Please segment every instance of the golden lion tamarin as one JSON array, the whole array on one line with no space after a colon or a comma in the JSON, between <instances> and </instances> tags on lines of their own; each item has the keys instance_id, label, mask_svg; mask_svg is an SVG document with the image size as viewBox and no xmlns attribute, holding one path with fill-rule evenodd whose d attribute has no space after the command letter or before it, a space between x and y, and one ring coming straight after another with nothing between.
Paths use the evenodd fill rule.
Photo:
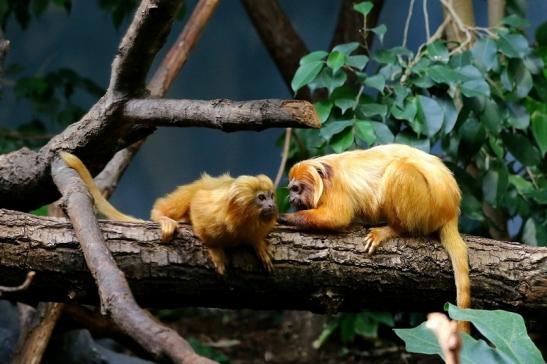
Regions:
<instances>
[{"instance_id":1,"label":"golden lion tamarin","mask_svg":"<svg viewBox=\"0 0 547 364\"><path fill-rule=\"evenodd\" d=\"M251 245L260 259L265 269L270 272L272 268L271 257L265 237L276 223L277 210L274 200L274 188L271 179L264 175L231 177L227 174L215 178L203 173L201 178L189 184L180 186L174 191L155 201L150 218L160 224L162 241L167 241L173 238L178 222L191 222L194 233L208 249L209 254L218 273L223 274L227 260L223 248L244 244ZM144 221L122 213L112 206L101 194L88 170L78 157L66 152L61 152L60 156L69 166L78 172L94 198L98 211L108 218L121 221L136 222Z\"/></svg>"},{"instance_id":2,"label":"golden lion tamarin","mask_svg":"<svg viewBox=\"0 0 547 364\"><path fill-rule=\"evenodd\" d=\"M399 236L425 236L437 232L452 261L457 291L457 305L462 308L470 307L470 288L467 247L458 232L458 219L461 196L459 188L451 172L439 158L405 145L392 144L374 147L367 150L358 150L306 160L296 164L289 170L289 203L299 211L281 215L277 221L311 230L342 230L358 220L373 225L386 223L385 226L371 228L364 240L365 248L370 254L385 240ZM459 322L459 328L469 332L468 322Z\"/></svg>"}]
</instances>

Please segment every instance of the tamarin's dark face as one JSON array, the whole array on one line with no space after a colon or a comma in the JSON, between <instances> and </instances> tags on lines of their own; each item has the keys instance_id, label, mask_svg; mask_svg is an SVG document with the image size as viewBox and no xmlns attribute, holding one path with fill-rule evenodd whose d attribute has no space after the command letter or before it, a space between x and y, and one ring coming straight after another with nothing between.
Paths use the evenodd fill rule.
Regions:
<instances>
[{"instance_id":1,"label":"tamarin's dark face","mask_svg":"<svg viewBox=\"0 0 547 364\"><path fill-rule=\"evenodd\" d=\"M309 209L313 208L313 194L310 190L310 186L303 182L296 179L294 179L289 182L288 186L289 194L289 202L292 207L298 210L302 210Z\"/></svg>"},{"instance_id":2,"label":"tamarin's dark face","mask_svg":"<svg viewBox=\"0 0 547 364\"><path fill-rule=\"evenodd\" d=\"M256 194L256 198L255 200L259 210L259 215L261 219L268 220L275 217L277 213L277 210L274 198L274 194L273 191L260 191Z\"/></svg>"}]
</instances>

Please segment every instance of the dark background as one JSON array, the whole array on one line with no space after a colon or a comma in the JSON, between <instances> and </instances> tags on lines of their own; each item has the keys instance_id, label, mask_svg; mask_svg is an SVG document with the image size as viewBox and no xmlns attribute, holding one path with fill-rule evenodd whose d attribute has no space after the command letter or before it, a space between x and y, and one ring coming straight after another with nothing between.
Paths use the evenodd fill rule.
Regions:
<instances>
[{"instance_id":1,"label":"dark background","mask_svg":"<svg viewBox=\"0 0 547 364\"><path fill-rule=\"evenodd\" d=\"M283 130L272 129L258 133L250 132L225 133L214 130L194 128L162 128L149 138L128 169L113 197L114 204L125 212L147 218L154 199L182 184L197 178L202 171L215 175L228 171L233 175L265 173L274 179L279 163L281 148L275 145ZM245 100L269 98L292 98L289 91L250 22L240 1L222 0L185 66L166 97L175 98L206 99L222 98ZM12 45L8 57L8 64L16 62L25 66L25 75L42 74L64 66L106 87L110 76L110 66L118 44L129 23L129 18L117 29L113 28L111 16L99 9L95 1L74 0L70 15L60 8L52 6L41 16L31 22L29 28L24 32L14 20L8 23L6 34ZM337 18L340 1L324 0L279 0L280 4L311 51L328 48ZM409 1L386 0L379 20L389 28L384 40L384 46L389 47L401 44L405 20L408 10ZM28 121L32 117L26 102L17 100L6 87L5 97L0 101L0 126L16 126ZM408 41L409 48L414 49L426 39L421 1L416 1ZM532 25L529 37L533 38L533 30L547 18L547 0L529 0L528 5L528 18ZM195 1L187 1L185 18L176 23L163 51L157 58L161 59L179 33L195 5ZM433 33L441 19L441 10L438 1L429 1L430 28ZM486 26L486 0L473 1L478 25ZM85 95L77 94L75 99L88 108L97 100Z\"/></svg>"}]
</instances>

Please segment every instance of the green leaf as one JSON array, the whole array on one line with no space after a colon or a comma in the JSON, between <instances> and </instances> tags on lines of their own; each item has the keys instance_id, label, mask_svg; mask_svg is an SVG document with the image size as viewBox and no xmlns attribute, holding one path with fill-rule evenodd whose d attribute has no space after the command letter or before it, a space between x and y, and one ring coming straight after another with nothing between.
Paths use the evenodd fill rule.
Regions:
<instances>
[{"instance_id":1,"label":"green leaf","mask_svg":"<svg viewBox=\"0 0 547 364\"><path fill-rule=\"evenodd\" d=\"M522 60L518 60L515 64L515 67L511 62L509 71L515 89L515 93L518 98L523 98L527 96L533 86L533 82L532 77L529 71Z\"/></svg>"},{"instance_id":2,"label":"green leaf","mask_svg":"<svg viewBox=\"0 0 547 364\"><path fill-rule=\"evenodd\" d=\"M285 187L280 187L276 189L275 198L276 196L276 204L280 213L283 213L288 211L290 207L289 198L289 192L287 188Z\"/></svg>"},{"instance_id":3,"label":"green leaf","mask_svg":"<svg viewBox=\"0 0 547 364\"><path fill-rule=\"evenodd\" d=\"M480 122L484 125L488 131L497 136L501 130L503 126L502 124L502 120L501 116L499 112L499 107L495 101L491 99L487 99L485 105L484 111L479 118Z\"/></svg>"},{"instance_id":4,"label":"green leaf","mask_svg":"<svg viewBox=\"0 0 547 364\"><path fill-rule=\"evenodd\" d=\"M380 41L380 43L383 43L383 39L385 34L387 30L386 26L384 24L380 24L380 25L375 27L369 30L371 31L377 35Z\"/></svg>"},{"instance_id":5,"label":"green leaf","mask_svg":"<svg viewBox=\"0 0 547 364\"><path fill-rule=\"evenodd\" d=\"M531 120L532 128L532 133L540 149L542 157L547 151L547 114L540 113L539 111L532 112Z\"/></svg>"},{"instance_id":6,"label":"green leaf","mask_svg":"<svg viewBox=\"0 0 547 364\"><path fill-rule=\"evenodd\" d=\"M496 348L500 352L506 355L515 363L529 364L544 363L541 353L528 336L524 321L521 315L511 312L500 310L461 309L449 303L448 309L449 315L452 319L470 321Z\"/></svg>"},{"instance_id":7,"label":"green leaf","mask_svg":"<svg viewBox=\"0 0 547 364\"><path fill-rule=\"evenodd\" d=\"M366 118L374 116L381 116L383 120L387 114L387 105L380 104L376 103L363 103L359 105L358 109L361 114Z\"/></svg>"},{"instance_id":8,"label":"green leaf","mask_svg":"<svg viewBox=\"0 0 547 364\"><path fill-rule=\"evenodd\" d=\"M359 47L359 43L357 42L349 42L351 43L346 43L335 46L332 50L333 52L337 51L342 53L348 56L355 50Z\"/></svg>"},{"instance_id":9,"label":"green leaf","mask_svg":"<svg viewBox=\"0 0 547 364\"><path fill-rule=\"evenodd\" d=\"M491 149L499 160L504 158L504 148L500 139L496 137L490 136L488 140L489 145Z\"/></svg>"},{"instance_id":10,"label":"green leaf","mask_svg":"<svg viewBox=\"0 0 547 364\"><path fill-rule=\"evenodd\" d=\"M368 1L364 1L366 2L363 2L356 4L353 5L353 9L360 13L364 16L366 17L372 9L373 7L373 3Z\"/></svg>"},{"instance_id":11,"label":"green leaf","mask_svg":"<svg viewBox=\"0 0 547 364\"><path fill-rule=\"evenodd\" d=\"M442 108L437 101L432 98L425 96L420 95L418 98L421 112L424 116L426 129L426 136L431 137L437 133L441 128L443 124L444 113Z\"/></svg>"},{"instance_id":12,"label":"green leaf","mask_svg":"<svg viewBox=\"0 0 547 364\"><path fill-rule=\"evenodd\" d=\"M467 79L458 72L444 65L434 65L426 69L426 74L432 78L436 83L444 83L448 85L452 85L458 82L463 81Z\"/></svg>"},{"instance_id":13,"label":"green leaf","mask_svg":"<svg viewBox=\"0 0 547 364\"><path fill-rule=\"evenodd\" d=\"M301 58L299 62L299 65L301 65L313 62L320 61L324 60L328 55L329 53L325 51L319 50L320 51L315 51Z\"/></svg>"},{"instance_id":14,"label":"green leaf","mask_svg":"<svg viewBox=\"0 0 547 364\"><path fill-rule=\"evenodd\" d=\"M405 342L406 351L411 353L434 354L438 354L442 359L442 351L435 336L432 331L425 327L425 322L414 328L410 329L394 329L394 333Z\"/></svg>"},{"instance_id":15,"label":"green leaf","mask_svg":"<svg viewBox=\"0 0 547 364\"><path fill-rule=\"evenodd\" d=\"M474 62L477 66L485 71L490 71L498 65L497 52L497 48L496 44L492 38L481 38L475 42L471 50L473 57Z\"/></svg>"},{"instance_id":16,"label":"green leaf","mask_svg":"<svg viewBox=\"0 0 547 364\"><path fill-rule=\"evenodd\" d=\"M383 92L385 85L385 77L380 74L376 74L378 75L371 76L366 79L365 78L364 84L369 87L374 88L381 92Z\"/></svg>"},{"instance_id":17,"label":"green leaf","mask_svg":"<svg viewBox=\"0 0 547 364\"><path fill-rule=\"evenodd\" d=\"M345 57L344 53L338 51L334 51L329 54L329 55L327 59L327 66L331 68L333 72L334 73L335 73L344 65L345 61Z\"/></svg>"},{"instance_id":18,"label":"green leaf","mask_svg":"<svg viewBox=\"0 0 547 364\"><path fill-rule=\"evenodd\" d=\"M443 63L447 63L449 59L449 54L448 50L443 42L439 40L437 40L427 46L427 54L432 61L434 61Z\"/></svg>"},{"instance_id":19,"label":"green leaf","mask_svg":"<svg viewBox=\"0 0 547 364\"><path fill-rule=\"evenodd\" d=\"M538 246L537 231L536 224L533 218L528 218L524 224L523 226L522 239L523 242L528 245L534 246Z\"/></svg>"},{"instance_id":20,"label":"green leaf","mask_svg":"<svg viewBox=\"0 0 547 364\"><path fill-rule=\"evenodd\" d=\"M357 314L355 321L355 333L365 338L374 338L378 337L378 326L379 326L377 321L373 320L365 314Z\"/></svg>"},{"instance_id":21,"label":"green leaf","mask_svg":"<svg viewBox=\"0 0 547 364\"><path fill-rule=\"evenodd\" d=\"M540 154L538 150L531 144L528 138L523 135L514 133L515 134L503 133L502 138L506 147L513 156L523 164L527 166L533 166L539 164L540 160Z\"/></svg>"},{"instance_id":22,"label":"green leaf","mask_svg":"<svg viewBox=\"0 0 547 364\"><path fill-rule=\"evenodd\" d=\"M326 122L330 115L333 106L333 102L328 100L326 101L318 101L314 103L314 106L322 123Z\"/></svg>"},{"instance_id":23,"label":"green leaf","mask_svg":"<svg viewBox=\"0 0 547 364\"><path fill-rule=\"evenodd\" d=\"M301 64L297 70L291 83L291 87L294 92L297 92L300 88L314 80L321 70L325 64L321 61L312 61L312 62Z\"/></svg>"},{"instance_id":24,"label":"green leaf","mask_svg":"<svg viewBox=\"0 0 547 364\"><path fill-rule=\"evenodd\" d=\"M330 141L330 145L336 153L340 153L347 150L352 146L354 141L354 137L353 132L351 128L347 128L347 129L338 134L334 135Z\"/></svg>"},{"instance_id":25,"label":"green leaf","mask_svg":"<svg viewBox=\"0 0 547 364\"><path fill-rule=\"evenodd\" d=\"M524 129L528 128L530 121L530 116L528 112L525 107L519 104L512 103L508 103L509 112L508 121L511 126L520 129Z\"/></svg>"},{"instance_id":26,"label":"green leaf","mask_svg":"<svg viewBox=\"0 0 547 364\"><path fill-rule=\"evenodd\" d=\"M363 70L366 65L367 65L369 58L365 55L353 55L355 56L350 56L346 57L346 63L347 65L360 70Z\"/></svg>"},{"instance_id":27,"label":"green leaf","mask_svg":"<svg viewBox=\"0 0 547 364\"><path fill-rule=\"evenodd\" d=\"M418 109L417 100L413 97L409 97L406 101L404 106L402 109L398 107L394 104L391 108L391 112L393 116L397 119L402 120L406 120L410 122L414 122Z\"/></svg>"},{"instance_id":28,"label":"green leaf","mask_svg":"<svg viewBox=\"0 0 547 364\"><path fill-rule=\"evenodd\" d=\"M527 39L523 35L519 34L511 33L506 34L499 34L499 38L497 42L500 52L510 58L524 58L530 51L529 45Z\"/></svg>"},{"instance_id":29,"label":"green leaf","mask_svg":"<svg viewBox=\"0 0 547 364\"><path fill-rule=\"evenodd\" d=\"M343 114L349 109L355 108L356 102L356 91L349 87L344 86L338 88L334 90L331 97L334 101L335 106L339 108Z\"/></svg>"},{"instance_id":30,"label":"green leaf","mask_svg":"<svg viewBox=\"0 0 547 364\"><path fill-rule=\"evenodd\" d=\"M393 134L389 128L384 124L379 122L371 122L372 125L374 129L374 132L377 138L376 143L377 144L383 144L392 143L395 139Z\"/></svg>"},{"instance_id":31,"label":"green leaf","mask_svg":"<svg viewBox=\"0 0 547 364\"><path fill-rule=\"evenodd\" d=\"M515 28L525 28L530 26L530 23L525 19L515 14L506 17L502 19L502 24L508 25Z\"/></svg>"},{"instance_id":32,"label":"green leaf","mask_svg":"<svg viewBox=\"0 0 547 364\"><path fill-rule=\"evenodd\" d=\"M394 81L400 78L402 74L402 67L398 65L388 64L382 67L381 67L377 74L379 74L383 75L386 80L390 81Z\"/></svg>"},{"instance_id":33,"label":"green leaf","mask_svg":"<svg viewBox=\"0 0 547 364\"><path fill-rule=\"evenodd\" d=\"M332 95L333 91L344 84L347 80L347 76L345 72L339 71L334 74L331 68L325 67L313 81L309 83L309 87L313 90L317 88L327 88L329 92L329 95Z\"/></svg>"},{"instance_id":34,"label":"green leaf","mask_svg":"<svg viewBox=\"0 0 547 364\"><path fill-rule=\"evenodd\" d=\"M376 141L376 136L372 122L364 120L356 120L355 125L355 133L357 137L365 142L370 146Z\"/></svg>"},{"instance_id":35,"label":"green leaf","mask_svg":"<svg viewBox=\"0 0 547 364\"><path fill-rule=\"evenodd\" d=\"M490 97L490 88L487 82L481 78L477 80L473 80L464 82L461 86L461 90L464 95L468 97L481 96L485 96Z\"/></svg>"},{"instance_id":36,"label":"green leaf","mask_svg":"<svg viewBox=\"0 0 547 364\"><path fill-rule=\"evenodd\" d=\"M453 100L446 98L435 98L435 99L443 110L444 117L443 126L444 126L443 130L444 134L449 134L453 129L456 123L458 116L458 111L455 106Z\"/></svg>"},{"instance_id":37,"label":"green leaf","mask_svg":"<svg viewBox=\"0 0 547 364\"><path fill-rule=\"evenodd\" d=\"M547 204L547 189L544 189L540 191L532 191L527 194L528 196L533 198L536 202L542 205L543 205Z\"/></svg>"},{"instance_id":38,"label":"green leaf","mask_svg":"<svg viewBox=\"0 0 547 364\"><path fill-rule=\"evenodd\" d=\"M484 216L482 212L482 205L477 198L468 191L463 191L461 206L462 210L462 214L466 215L470 219L478 221L484 221Z\"/></svg>"},{"instance_id":39,"label":"green leaf","mask_svg":"<svg viewBox=\"0 0 547 364\"><path fill-rule=\"evenodd\" d=\"M335 121L329 122L325 124L321 128L319 133L321 137L327 141L330 141L333 136L340 133L347 128L353 124L353 120L346 120L342 121Z\"/></svg>"},{"instance_id":40,"label":"green leaf","mask_svg":"<svg viewBox=\"0 0 547 364\"><path fill-rule=\"evenodd\" d=\"M213 360L221 364L230 364L230 359L225 355L219 351L193 338L189 338L188 341L191 346L197 354L204 356Z\"/></svg>"},{"instance_id":41,"label":"green leaf","mask_svg":"<svg viewBox=\"0 0 547 364\"><path fill-rule=\"evenodd\" d=\"M496 170L489 170L484 177L482 186L484 199L495 207L497 207L497 202L506 190L507 186L507 172L504 173L500 171Z\"/></svg>"},{"instance_id":42,"label":"green leaf","mask_svg":"<svg viewBox=\"0 0 547 364\"><path fill-rule=\"evenodd\" d=\"M529 181L518 175L510 175L509 178L509 183L513 185L519 192L523 194L527 194L529 192L533 191L533 184Z\"/></svg>"}]
</instances>

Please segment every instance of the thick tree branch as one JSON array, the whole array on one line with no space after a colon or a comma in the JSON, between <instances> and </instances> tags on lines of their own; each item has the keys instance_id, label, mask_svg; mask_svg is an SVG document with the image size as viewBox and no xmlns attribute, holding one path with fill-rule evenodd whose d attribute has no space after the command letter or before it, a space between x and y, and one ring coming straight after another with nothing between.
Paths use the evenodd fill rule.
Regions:
<instances>
[{"instance_id":1,"label":"thick tree branch","mask_svg":"<svg viewBox=\"0 0 547 364\"><path fill-rule=\"evenodd\" d=\"M110 82L109 91L136 94L141 94L144 87L144 82L150 66L156 54L163 45L182 2L181 0L143 0L137 10L132 22L118 48L118 52L113 62Z\"/></svg>"},{"instance_id":2,"label":"thick tree branch","mask_svg":"<svg viewBox=\"0 0 547 364\"><path fill-rule=\"evenodd\" d=\"M149 314L141 309L136 303L123 273L117 266L105 243L93 212L93 204L85 186L75 171L67 167L59 160L55 160L52 166L52 176L63 196L66 212L72 222L76 236L88 267L98 287L101 305L101 309L113 319L121 329L129 335L158 360L163 360L167 358L174 363L214 363L194 353L190 345L175 332L152 318Z\"/></svg>"},{"instance_id":3,"label":"thick tree branch","mask_svg":"<svg viewBox=\"0 0 547 364\"><path fill-rule=\"evenodd\" d=\"M215 273L205 249L186 224L180 226L176 240L169 244L160 244L158 225L154 223L136 224L102 221L100 225L108 247L126 276L138 301L145 306L165 307L186 305L237 308L276 309L305 309L319 312L340 310L381 309L430 312L441 309L444 302L456 300L452 269L444 249L435 239L397 239L387 242L372 256L366 255L362 245L364 230L340 234L303 234L287 228L278 228L268 236L273 254L274 272L266 275L252 251L242 248L230 251L231 261L223 278ZM25 291L9 295L20 300L45 300L70 301L69 293L77 303L97 303L96 290L79 248L78 240L66 219L39 217L0 209L0 284L11 285L18 282L29 268L37 272L36 281ZM469 246L473 307L490 309L499 308L520 312L528 319L542 324L547 318L547 248L537 248L468 236L464 238Z\"/></svg>"},{"instance_id":4,"label":"thick tree branch","mask_svg":"<svg viewBox=\"0 0 547 364\"><path fill-rule=\"evenodd\" d=\"M223 99L203 101L197 100L135 99L126 103L124 110L124 117L136 123L158 126L197 126L220 129L224 131L249 130L261 130L271 127L313 127L317 129L320 125L320 121L313 105L306 101L290 100L278 100L274 99L239 102Z\"/></svg>"}]
</instances>

